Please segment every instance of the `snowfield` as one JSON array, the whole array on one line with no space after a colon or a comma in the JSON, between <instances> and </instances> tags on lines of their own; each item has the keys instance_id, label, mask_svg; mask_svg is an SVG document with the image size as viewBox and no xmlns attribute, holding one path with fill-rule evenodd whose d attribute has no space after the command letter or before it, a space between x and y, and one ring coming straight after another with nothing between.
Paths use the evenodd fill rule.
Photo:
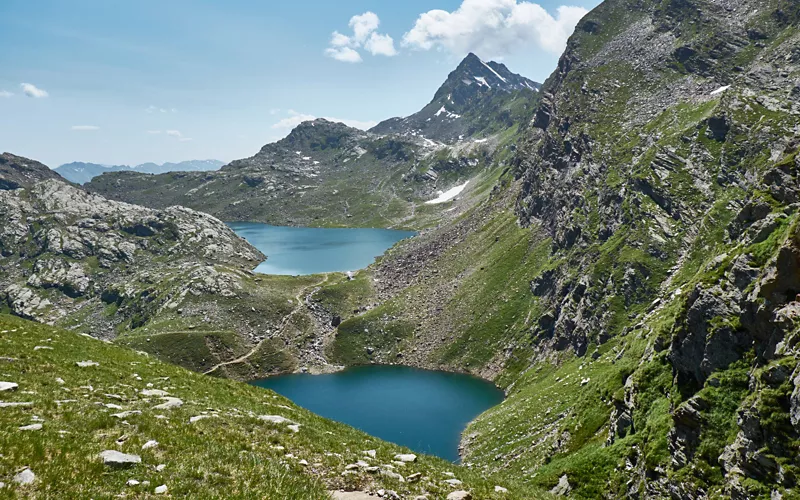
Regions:
<instances>
[{"instance_id":1,"label":"snowfield","mask_svg":"<svg viewBox=\"0 0 800 500\"><path fill-rule=\"evenodd\" d=\"M452 188L444 192L440 191L438 197L432 200L426 201L425 204L439 204L444 203L450 201L461 193L465 189L469 182L469 180L463 184Z\"/></svg>"}]
</instances>

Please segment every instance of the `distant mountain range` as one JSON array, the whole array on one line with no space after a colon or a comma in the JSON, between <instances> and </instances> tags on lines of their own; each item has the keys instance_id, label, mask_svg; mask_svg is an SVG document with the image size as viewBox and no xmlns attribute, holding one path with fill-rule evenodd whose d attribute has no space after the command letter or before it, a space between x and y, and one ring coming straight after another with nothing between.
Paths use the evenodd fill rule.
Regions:
<instances>
[{"instance_id":1,"label":"distant mountain range","mask_svg":"<svg viewBox=\"0 0 800 500\"><path fill-rule=\"evenodd\" d=\"M73 162L59 166L54 170L65 178L75 183L82 184L89 182L95 177L107 172L131 171L150 174L160 174L170 172L203 171L216 171L226 163L218 160L190 160L177 163L165 163L160 165L150 162L134 166L122 165L108 165L80 162Z\"/></svg>"}]
</instances>

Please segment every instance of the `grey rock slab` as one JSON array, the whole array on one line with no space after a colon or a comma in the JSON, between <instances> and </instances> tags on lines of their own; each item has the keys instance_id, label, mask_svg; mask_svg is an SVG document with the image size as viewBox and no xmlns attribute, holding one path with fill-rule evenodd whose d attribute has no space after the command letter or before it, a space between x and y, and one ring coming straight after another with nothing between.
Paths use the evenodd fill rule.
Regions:
<instances>
[{"instance_id":1,"label":"grey rock slab","mask_svg":"<svg viewBox=\"0 0 800 500\"><path fill-rule=\"evenodd\" d=\"M35 423L28 425L19 427L20 432L21 431L37 431L41 430L43 426L42 425L41 423Z\"/></svg>"},{"instance_id":2,"label":"grey rock slab","mask_svg":"<svg viewBox=\"0 0 800 500\"><path fill-rule=\"evenodd\" d=\"M87 361L82 361L76 362L76 366L84 368L89 367L99 366L99 363L89 360Z\"/></svg>"},{"instance_id":3,"label":"grey rock slab","mask_svg":"<svg viewBox=\"0 0 800 500\"><path fill-rule=\"evenodd\" d=\"M10 382L0 381L0 392L11 391L17 390L19 386L18 385L17 383Z\"/></svg>"},{"instance_id":4,"label":"grey rock slab","mask_svg":"<svg viewBox=\"0 0 800 500\"><path fill-rule=\"evenodd\" d=\"M105 450L99 454L99 456L105 465L113 467L129 467L141 463L141 458L137 455L127 454L114 450Z\"/></svg>"},{"instance_id":5,"label":"grey rock slab","mask_svg":"<svg viewBox=\"0 0 800 500\"><path fill-rule=\"evenodd\" d=\"M413 454L399 454L395 455L394 459L401 462L415 462L417 458L417 456Z\"/></svg>"}]
</instances>

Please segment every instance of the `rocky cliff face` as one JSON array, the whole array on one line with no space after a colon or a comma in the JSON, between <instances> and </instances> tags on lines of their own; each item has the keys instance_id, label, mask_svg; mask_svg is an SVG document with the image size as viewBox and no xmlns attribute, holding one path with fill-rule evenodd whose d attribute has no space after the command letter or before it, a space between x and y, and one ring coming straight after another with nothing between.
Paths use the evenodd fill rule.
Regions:
<instances>
[{"instance_id":1,"label":"rocky cliff face","mask_svg":"<svg viewBox=\"0 0 800 500\"><path fill-rule=\"evenodd\" d=\"M201 262L211 265L215 263L250 269L266 258L220 222L207 215L180 207L157 211L123 203L109 201L57 180L47 180L23 189L0 192L0 213L5 222L0 233L0 255L5 271L1 277L4 302L11 312L23 317L51 322L61 319L74 309L84 307L87 299L109 303L120 300L120 290L129 287L141 273L152 272L161 267L174 269ZM104 331L102 336L113 337L115 333Z\"/></svg>"},{"instance_id":2,"label":"rocky cliff face","mask_svg":"<svg viewBox=\"0 0 800 500\"><path fill-rule=\"evenodd\" d=\"M524 103L534 101L541 84L511 72L505 65L495 62L485 62L471 52L448 77L444 84L438 89L432 101L419 112L404 118L393 118L382 122L369 131L378 134L394 134L413 137L419 136L445 143L455 143L466 138L476 137L511 128L522 119L527 108Z\"/></svg>"}]
</instances>

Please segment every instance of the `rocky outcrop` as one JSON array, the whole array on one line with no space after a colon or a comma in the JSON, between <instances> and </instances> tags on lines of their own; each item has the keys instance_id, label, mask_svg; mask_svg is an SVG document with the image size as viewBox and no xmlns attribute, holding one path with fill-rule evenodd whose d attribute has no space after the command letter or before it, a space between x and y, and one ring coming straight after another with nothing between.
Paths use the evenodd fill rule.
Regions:
<instances>
[{"instance_id":1,"label":"rocky outcrop","mask_svg":"<svg viewBox=\"0 0 800 500\"><path fill-rule=\"evenodd\" d=\"M59 180L63 182L68 182L60 176L60 175L43 164L39 162L8 153L3 153L0 157L0 190L12 190L30 187L36 183L48 179Z\"/></svg>"}]
</instances>

